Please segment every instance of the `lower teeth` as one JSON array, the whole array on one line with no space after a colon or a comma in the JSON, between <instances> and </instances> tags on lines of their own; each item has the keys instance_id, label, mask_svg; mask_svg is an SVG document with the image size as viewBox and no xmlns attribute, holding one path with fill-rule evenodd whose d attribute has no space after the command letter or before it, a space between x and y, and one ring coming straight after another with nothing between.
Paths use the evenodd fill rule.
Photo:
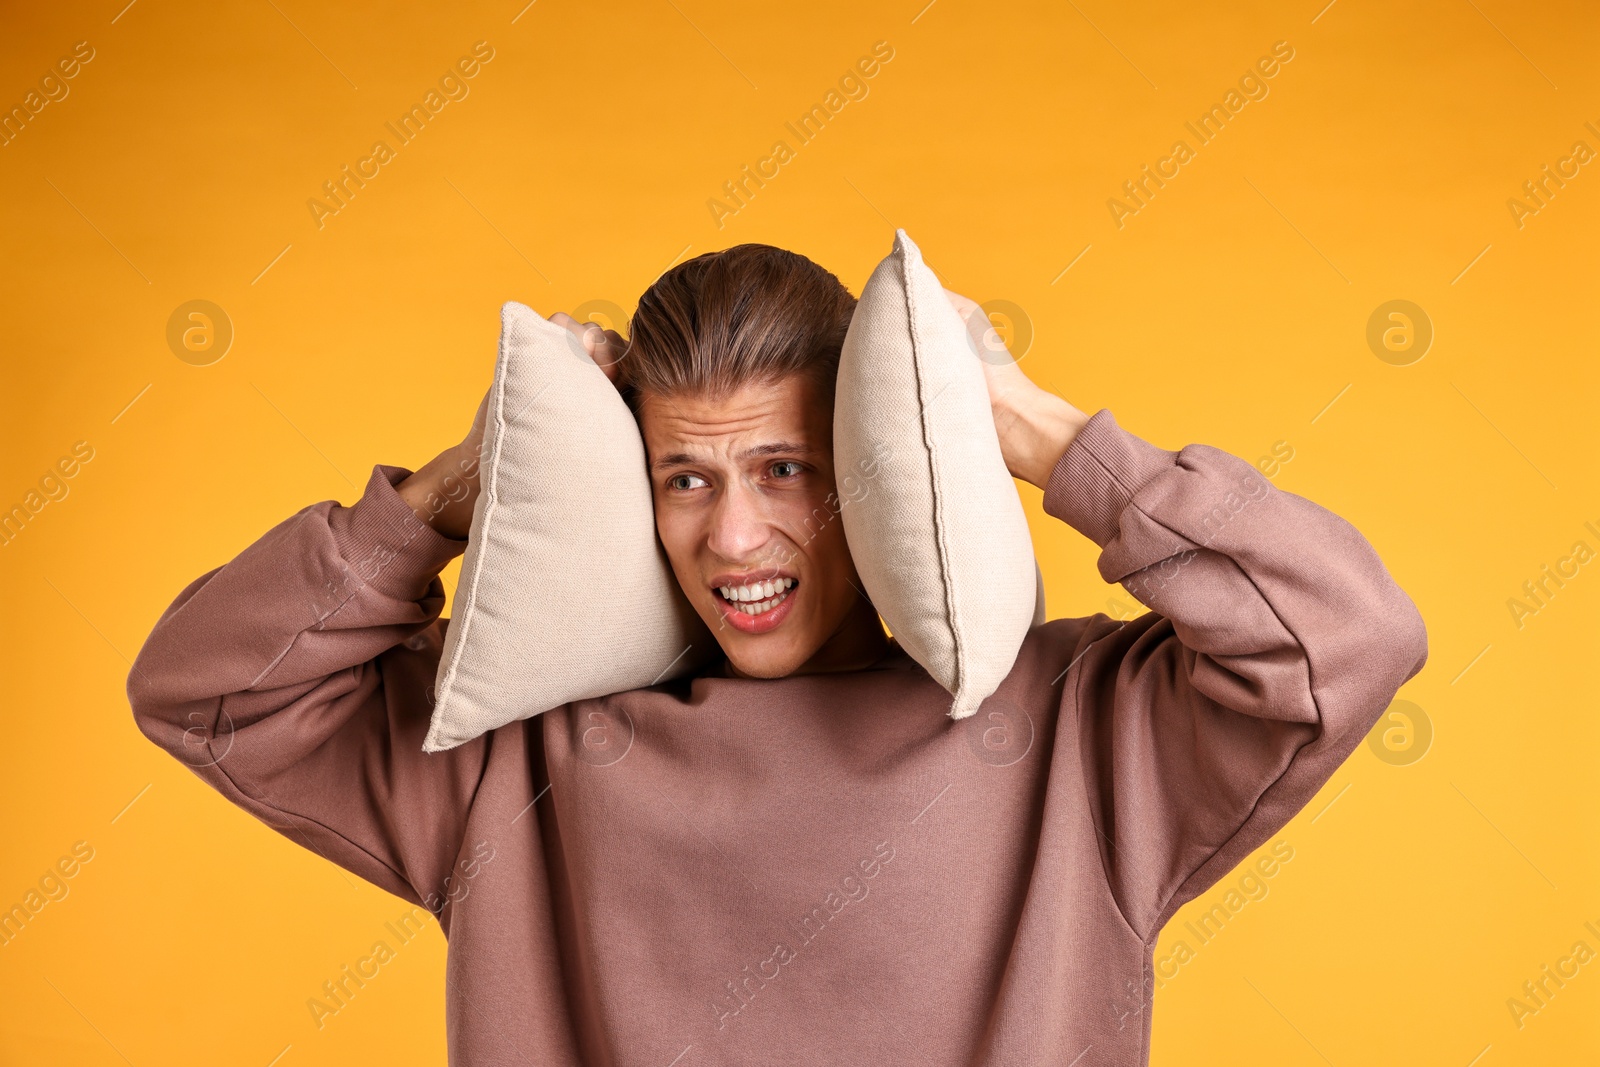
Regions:
<instances>
[{"instance_id":1,"label":"lower teeth","mask_svg":"<svg viewBox=\"0 0 1600 1067\"><path fill-rule=\"evenodd\" d=\"M737 603L733 605L745 614L753 616L763 614L773 609L789 595L788 590L767 601Z\"/></svg>"}]
</instances>

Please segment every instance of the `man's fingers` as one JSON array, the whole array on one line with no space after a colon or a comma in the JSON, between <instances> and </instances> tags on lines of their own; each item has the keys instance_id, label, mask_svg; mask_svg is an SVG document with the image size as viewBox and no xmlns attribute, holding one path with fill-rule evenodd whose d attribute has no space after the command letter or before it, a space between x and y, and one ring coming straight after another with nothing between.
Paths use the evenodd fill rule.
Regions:
<instances>
[{"instance_id":1,"label":"man's fingers","mask_svg":"<svg viewBox=\"0 0 1600 1067\"><path fill-rule=\"evenodd\" d=\"M584 352L605 374L614 383L618 380L618 366L628 351L628 342L617 331L605 328L594 322L581 322L564 312L557 312L549 316L549 321L568 330L581 345Z\"/></svg>"},{"instance_id":2,"label":"man's fingers","mask_svg":"<svg viewBox=\"0 0 1600 1067\"><path fill-rule=\"evenodd\" d=\"M964 320L970 320L971 315L979 310L979 305L971 299L953 291L945 289L944 293L953 307Z\"/></svg>"},{"instance_id":3,"label":"man's fingers","mask_svg":"<svg viewBox=\"0 0 1600 1067\"><path fill-rule=\"evenodd\" d=\"M977 303L969 298L946 289L945 295L964 322L971 340L979 357L992 364L998 364L1010 362L1009 350L987 315Z\"/></svg>"},{"instance_id":4,"label":"man's fingers","mask_svg":"<svg viewBox=\"0 0 1600 1067\"><path fill-rule=\"evenodd\" d=\"M581 322L564 312L558 312L551 316L550 321L562 326L576 337L586 354L598 364L602 364L608 360L603 349L606 343L605 332L598 324L591 322Z\"/></svg>"},{"instance_id":5,"label":"man's fingers","mask_svg":"<svg viewBox=\"0 0 1600 1067\"><path fill-rule=\"evenodd\" d=\"M596 362L603 366L612 366L619 362L627 352L628 342L614 329L603 329L602 334L602 340L598 351L595 355Z\"/></svg>"},{"instance_id":6,"label":"man's fingers","mask_svg":"<svg viewBox=\"0 0 1600 1067\"><path fill-rule=\"evenodd\" d=\"M597 349L604 343L604 331L597 324L580 322L564 312L556 312L550 316L549 321L565 328L575 336L583 346L584 351L592 357L596 357Z\"/></svg>"},{"instance_id":7,"label":"man's fingers","mask_svg":"<svg viewBox=\"0 0 1600 1067\"><path fill-rule=\"evenodd\" d=\"M604 329L602 336L602 342L599 350L594 355L595 362L614 385L618 383L621 364L628 351L628 343L616 330Z\"/></svg>"}]
</instances>

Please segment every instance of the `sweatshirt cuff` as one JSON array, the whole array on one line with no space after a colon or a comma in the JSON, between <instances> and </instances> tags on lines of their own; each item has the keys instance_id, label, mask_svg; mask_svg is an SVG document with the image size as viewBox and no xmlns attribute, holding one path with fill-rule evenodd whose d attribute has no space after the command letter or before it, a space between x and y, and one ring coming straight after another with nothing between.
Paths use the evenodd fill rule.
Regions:
<instances>
[{"instance_id":1,"label":"sweatshirt cuff","mask_svg":"<svg viewBox=\"0 0 1600 1067\"><path fill-rule=\"evenodd\" d=\"M1109 409L1102 409L1092 416L1061 456L1048 479L1043 502L1045 511L1071 525L1103 548L1118 536L1120 514L1140 488L1177 465L1178 453L1162 449L1126 431L1117 424Z\"/></svg>"},{"instance_id":2,"label":"sweatshirt cuff","mask_svg":"<svg viewBox=\"0 0 1600 1067\"><path fill-rule=\"evenodd\" d=\"M464 552L468 541L444 536L422 520L398 494L396 486L414 472L404 468L379 464L374 467L362 497L348 508L335 507L329 515L329 525L341 556L363 583L392 598L417 601L426 593L430 584L450 560Z\"/></svg>"}]
</instances>

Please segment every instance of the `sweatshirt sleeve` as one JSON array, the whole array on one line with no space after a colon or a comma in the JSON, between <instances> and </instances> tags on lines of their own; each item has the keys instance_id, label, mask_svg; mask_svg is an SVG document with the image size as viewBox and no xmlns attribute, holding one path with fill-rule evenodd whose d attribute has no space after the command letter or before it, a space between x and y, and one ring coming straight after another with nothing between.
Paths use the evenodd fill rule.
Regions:
<instances>
[{"instance_id":1,"label":"sweatshirt sleeve","mask_svg":"<svg viewBox=\"0 0 1600 1067\"><path fill-rule=\"evenodd\" d=\"M1183 904L1207 889L1290 820L1320 789L1376 722L1400 686L1419 671L1427 658L1426 630L1415 606L1391 579L1370 544L1346 521L1299 496L1277 489L1249 463L1213 447L1194 444L1174 454L1120 429L1109 410L1100 410L1066 449L1048 480L1043 507L1100 545L1098 568L1105 581L1119 583L1152 612L1120 623L1098 615L1074 647L1062 699L1062 728L1074 730L1110 887L1130 927L1148 941Z\"/></svg>"},{"instance_id":2,"label":"sweatshirt sleeve","mask_svg":"<svg viewBox=\"0 0 1600 1067\"><path fill-rule=\"evenodd\" d=\"M442 646L444 593L438 573L467 543L437 533L413 513L394 488L410 471L377 465L361 499L348 509L330 500L307 507L271 530L225 565L198 578L162 614L134 662L126 689L138 728L224 796L289 838L396 895L439 912L445 879L456 859L490 739L485 736L438 755L421 752L430 713L430 694Z\"/></svg>"}]
</instances>

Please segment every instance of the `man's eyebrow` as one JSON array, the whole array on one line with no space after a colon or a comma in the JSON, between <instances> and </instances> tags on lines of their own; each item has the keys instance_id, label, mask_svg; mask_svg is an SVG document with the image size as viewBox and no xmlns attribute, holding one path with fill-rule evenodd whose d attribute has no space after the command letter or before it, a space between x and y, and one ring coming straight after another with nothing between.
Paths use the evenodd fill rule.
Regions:
<instances>
[{"instance_id":1,"label":"man's eyebrow","mask_svg":"<svg viewBox=\"0 0 1600 1067\"><path fill-rule=\"evenodd\" d=\"M783 454L802 455L815 455L818 451L804 444L787 442L776 442L757 446L746 451L741 458L754 458L763 456Z\"/></svg>"},{"instance_id":2,"label":"man's eyebrow","mask_svg":"<svg viewBox=\"0 0 1600 1067\"><path fill-rule=\"evenodd\" d=\"M818 449L800 443L779 441L755 446L745 451L740 458L748 459L772 455L790 455L813 456L818 454ZM651 465L651 471L658 471L680 465L692 465L695 461L694 457L683 451L661 455Z\"/></svg>"}]
</instances>

